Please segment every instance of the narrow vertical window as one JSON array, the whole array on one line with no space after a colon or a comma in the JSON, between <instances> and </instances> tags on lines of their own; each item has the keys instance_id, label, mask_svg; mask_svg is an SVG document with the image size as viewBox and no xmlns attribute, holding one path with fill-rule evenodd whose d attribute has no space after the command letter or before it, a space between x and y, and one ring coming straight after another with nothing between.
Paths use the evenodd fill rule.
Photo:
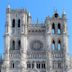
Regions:
<instances>
[{"instance_id":1,"label":"narrow vertical window","mask_svg":"<svg viewBox=\"0 0 72 72\"><path fill-rule=\"evenodd\" d=\"M18 49L20 49L21 45L21 41L19 39L18 44Z\"/></svg>"},{"instance_id":2,"label":"narrow vertical window","mask_svg":"<svg viewBox=\"0 0 72 72\"><path fill-rule=\"evenodd\" d=\"M59 22L58 25L58 34L61 34L61 26Z\"/></svg>"},{"instance_id":3,"label":"narrow vertical window","mask_svg":"<svg viewBox=\"0 0 72 72\"><path fill-rule=\"evenodd\" d=\"M14 62L13 64L13 69L14 67Z\"/></svg>"},{"instance_id":4,"label":"narrow vertical window","mask_svg":"<svg viewBox=\"0 0 72 72\"><path fill-rule=\"evenodd\" d=\"M54 69L54 61L53 64L52 68Z\"/></svg>"},{"instance_id":5,"label":"narrow vertical window","mask_svg":"<svg viewBox=\"0 0 72 72\"><path fill-rule=\"evenodd\" d=\"M37 68L40 69L40 63L37 63Z\"/></svg>"},{"instance_id":6,"label":"narrow vertical window","mask_svg":"<svg viewBox=\"0 0 72 72\"><path fill-rule=\"evenodd\" d=\"M58 68L61 68L61 63L58 63Z\"/></svg>"},{"instance_id":7,"label":"narrow vertical window","mask_svg":"<svg viewBox=\"0 0 72 72\"><path fill-rule=\"evenodd\" d=\"M13 39L12 43L12 47L14 51L15 49L15 41Z\"/></svg>"},{"instance_id":8,"label":"narrow vertical window","mask_svg":"<svg viewBox=\"0 0 72 72\"><path fill-rule=\"evenodd\" d=\"M34 63L32 63L32 70L34 67Z\"/></svg>"},{"instance_id":9,"label":"narrow vertical window","mask_svg":"<svg viewBox=\"0 0 72 72\"><path fill-rule=\"evenodd\" d=\"M53 39L52 46L53 51L55 48L55 41Z\"/></svg>"},{"instance_id":10,"label":"narrow vertical window","mask_svg":"<svg viewBox=\"0 0 72 72\"><path fill-rule=\"evenodd\" d=\"M31 68L31 64L29 63L27 63L27 68Z\"/></svg>"},{"instance_id":11,"label":"narrow vertical window","mask_svg":"<svg viewBox=\"0 0 72 72\"><path fill-rule=\"evenodd\" d=\"M42 69L45 69L46 68L45 63L42 63Z\"/></svg>"},{"instance_id":12,"label":"narrow vertical window","mask_svg":"<svg viewBox=\"0 0 72 72\"><path fill-rule=\"evenodd\" d=\"M12 22L12 26L14 29L15 25L15 19L13 19Z\"/></svg>"},{"instance_id":13,"label":"narrow vertical window","mask_svg":"<svg viewBox=\"0 0 72 72\"><path fill-rule=\"evenodd\" d=\"M61 48L61 41L59 39L58 44L58 50L62 49Z\"/></svg>"},{"instance_id":14,"label":"narrow vertical window","mask_svg":"<svg viewBox=\"0 0 72 72\"><path fill-rule=\"evenodd\" d=\"M52 27L52 34L55 34L55 24L53 22Z\"/></svg>"},{"instance_id":15,"label":"narrow vertical window","mask_svg":"<svg viewBox=\"0 0 72 72\"><path fill-rule=\"evenodd\" d=\"M20 27L20 19L18 19L18 27Z\"/></svg>"}]
</instances>

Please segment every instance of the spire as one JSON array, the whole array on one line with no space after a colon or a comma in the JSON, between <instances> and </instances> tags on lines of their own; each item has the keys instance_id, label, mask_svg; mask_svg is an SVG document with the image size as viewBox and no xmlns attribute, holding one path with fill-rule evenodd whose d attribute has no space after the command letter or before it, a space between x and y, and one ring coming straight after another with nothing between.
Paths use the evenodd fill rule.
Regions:
<instances>
[{"instance_id":1,"label":"spire","mask_svg":"<svg viewBox=\"0 0 72 72\"><path fill-rule=\"evenodd\" d=\"M31 17L31 13L29 11L28 15L30 19Z\"/></svg>"},{"instance_id":2,"label":"spire","mask_svg":"<svg viewBox=\"0 0 72 72\"><path fill-rule=\"evenodd\" d=\"M6 12L9 13L10 13L10 0L7 0L7 5Z\"/></svg>"},{"instance_id":3,"label":"spire","mask_svg":"<svg viewBox=\"0 0 72 72\"><path fill-rule=\"evenodd\" d=\"M39 22L38 17L37 19L37 25Z\"/></svg>"},{"instance_id":4,"label":"spire","mask_svg":"<svg viewBox=\"0 0 72 72\"><path fill-rule=\"evenodd\" d=\"M10 8L10 4L8 4L7 8Z\"/></svg>"},{"instance_id":5,"label":"spire","mask_svg":"<svg viewBox=\"0 0 72 72\"><path fill-rule=\"evenodd\" d=\"M65 18L66 20L66 13L64 9L63 8L62 14L62 18Z\"/></svg>"},{"instance_id":6,"label":"spire","mask_svg":"<svg viewBox=\"0 0 72 72\"><path fill-rule=\"evenodd\" d=\"M64 9L63 8L62 15L66 15L66 13Z\"/></svg>"},{"instance_id":7,"label":"spire","mask_svg":"<svg viewBox=\"0 0 72 72\"><path fill-rule=\"evenodd\" d=\"M32 22L32 18L30 12L28 14L28 23L31 24Z\"/></svg>"},{"instance_id":8,"label":"spire","mask_svg":"<svg viewBox=\"0 0 72 72\"><path fill-rule=\"evenodd\" d=\"M54 14L57 13L57 9L54 9Z\"/></svg>"},{"instance_id":9,"label":"spire","mask_svg":"<svg viewBox=\"0 0 72 72\"><path fill-rule=\"evenodd\" d=\"M29 16L31 16L30 12L29 11Z\"/></svg>"},{"instance_id":10,"label":"spire","mask_svg":"<svg viewBox=\"0 0 72 72\"><path fill-rule=\"evenodd\" d=\"M10 0L8 0L8 3L7 8L10 8Z\"/></svg>"}]
</instances>

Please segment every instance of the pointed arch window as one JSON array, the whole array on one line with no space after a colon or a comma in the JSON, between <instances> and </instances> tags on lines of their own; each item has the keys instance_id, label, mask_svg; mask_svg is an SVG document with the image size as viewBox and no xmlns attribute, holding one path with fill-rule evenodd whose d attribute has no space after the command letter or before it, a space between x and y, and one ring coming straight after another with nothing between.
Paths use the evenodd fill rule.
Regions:
<instances>
[{"instance_id":1,"label":"pointed arch window","mask_svg":"<svg viewBox=\"0 0 72 72\"><path fill-rule=\"evenodd\" d=\"M12 26L14 29L15 25L15 19L13 19L12 22Z\"/></svg>"},{"instance_id":2,"label":"pointed arch window","mask_svg":"<svg viewBox=\"0 0 72 72\"><path fill-rule=\"evenodd\" d=\"M37 68L40 69L40 63L37 63Z\"/></svg>"},{"instance_id":3,"label":"pointed arch window","mask_svg":"<svg viewBox=\"0 0 72 72\"><path fill-rule=\"evenodd\" d=\"M10 68L15 68L15 65L13 61L11 61L10 64Z\"/></svg>"},{"instance_id":4,"label":"pointed arch window","mask_svg":"<svg viewBox=\"0 0 72 72\"><path fill-rule=\"evenodd\" d=\"M58 68L61 68L61 63L58 63Z\"/></svg>"},{"instance_id":5,"label":"pointed arch window","mask_svg":"<svg viewBox=\"0 0 72 72\"><path fill-rule=\"evenodd\" d=\"M18 19L18 27L20 27L20 19Z\"/></svg>"},{"instance_id":6,"label":"pointed arch window","mask_svg":"<svg viewBox=\"0 0 72 72\"><path fill-rule=\"evenodd\" d=\"M14 67L14 62L13 64L13 69Z\"/></svg>"},{"instance_id":7,"label":"pointed arch window","mask_svg":"<svg viewBox=\"0 0 72 72\"><path fill-rule=\"evenodd\" d=\"M59 39L58 44L58 50L62 49L61 48L61 41Z\"/></svg>"},{"instance_id":8,"label":"pointed arch window","mask_svg":"<svg viewBox=\"0 0 72 72\"><path fill-rule=\"evenodd\" d=\"M14 51L15 49L15 41L13 39L12 43L12 47Z\"/></svg>"},{"instance_id":9,"label":"pointed arch window","mask_svg":"<svg viewBox=\"0 0 72 72\"><path fill-rule=\"evenodd\" d=\"M52 46L53 51L55 48L55 41L53 39Z\"/></svg>"},{"instance_id":10,"label":"pointed arch window","mask_svg":"<svg viewBox=\"0 0 72 72\"><path fill-rule=\"evenodd\" d=\"M46 67L45 62L43 62L42 65L42 69L45 69Z\"/></svg>"},{"instance_id":11,"label":"pointed arch window","mask_svg":"<svg viewBox=\"0 0 72 72\"><path fill-rule=\"evenodd\" d=\"M58 34L61 34L61 25L62 24L58 23Z\"/></svg>"},{"instance_id":12,"label":"pointed arch window","mask_svg":"<svg viewBox=\"0 0 72 72\"><path fill-rule=\"evenodd\" d=\"M31 65L29 61L27 64L27 68L31 68Z\"/></svg>"},{"instance_id":13,"label":"pointed arch window","mask_svg":"<svg viewBox=\"0 0 72 72\"><path fill-rule=\"evenodd\" d=\"M52 34L55 34L55 24L53 22L52 27Z\"/></svg>"},{"instance_id":14,"label":"pointed arch window","mask_svg":"<svg viewBox=\"0 0 72 72\"><path fill-rule=\"evenodd\" d=\"M34 63L32 63L32 70L34 67Z\"/></svg>"}]
</instances>

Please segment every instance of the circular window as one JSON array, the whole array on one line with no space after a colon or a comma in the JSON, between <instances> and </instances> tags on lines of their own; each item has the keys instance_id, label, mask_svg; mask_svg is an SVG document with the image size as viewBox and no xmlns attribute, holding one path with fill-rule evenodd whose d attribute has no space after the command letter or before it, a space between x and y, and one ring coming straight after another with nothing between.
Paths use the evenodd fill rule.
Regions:
<instances>
[{"instance_id":1,"label":"circular window","mask_svg":"<svg viewBox=\"0 0 72 72\"><path fill-rule=\"evenodd\" d=\"M36 40L32 42L31 47L33 50L41 50L39 49L43 48L43 43L41 42L42 41Z\"/></svg>"}]
</instances>

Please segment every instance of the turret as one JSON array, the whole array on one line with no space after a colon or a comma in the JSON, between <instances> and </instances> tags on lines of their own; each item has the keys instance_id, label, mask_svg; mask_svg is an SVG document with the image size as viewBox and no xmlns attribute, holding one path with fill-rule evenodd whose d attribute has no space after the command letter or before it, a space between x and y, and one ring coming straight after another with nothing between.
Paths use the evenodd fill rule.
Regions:
<instances>
[{"instance_id":1,"label":"turret","mask_svg":"<svg viewBox=\"0 0 72 72\"><path fill-rule=\"evenodd\" d=\"M47 33L51 33L51 26L50 21L50 17L48 17L50 16L46 17L45 23L46 27L46 31Z\"/></svg>"},{"instance_id":2,"label":"turret","mask_svg":"<svg viewBox=\"0 0 72 72\"><path fill-rule=\"evenodd\" d=\"M26 8L22 14L22 22L21 29L21 33L26 34L27 32L27 28L26 30L28 22L27 20L28 18L28 14L26 10Z\"/></svg>"},{"instance_id":3,"label":"turret","mask_svg":"<svg viewBox=\"0 0 72 72\"><path fill-rule=\"evenodd\" d=\"M66 13L63 9L62 16L62 18L66 20Z\"/></svg>"}]
</instances>

